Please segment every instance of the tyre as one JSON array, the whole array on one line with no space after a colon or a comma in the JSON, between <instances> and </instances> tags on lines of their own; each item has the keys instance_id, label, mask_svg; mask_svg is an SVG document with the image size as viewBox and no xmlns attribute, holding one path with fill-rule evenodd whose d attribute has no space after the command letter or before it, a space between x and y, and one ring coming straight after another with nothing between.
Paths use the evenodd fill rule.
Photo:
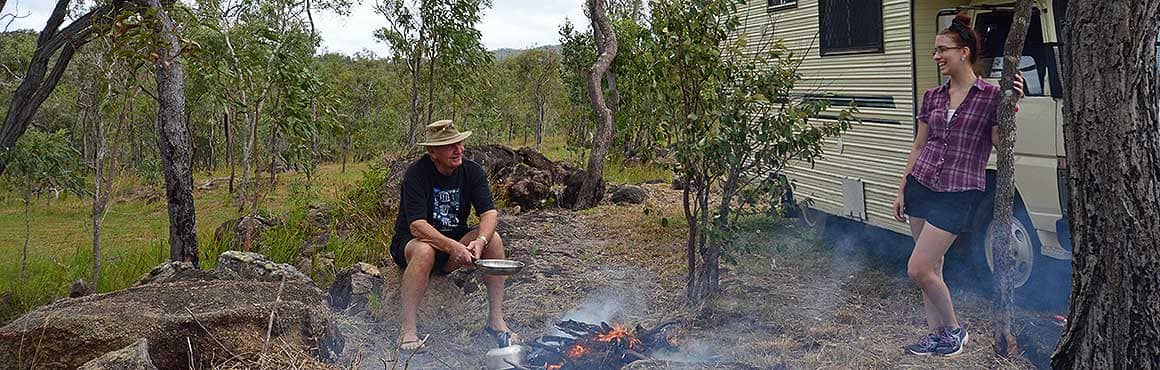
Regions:
<instances>
[{"instance_id":1,"label":"tyre","mask_svg":"<svg viewBox=\"0 0 1160 370\"><path fill-rule=\"evenodd\" d=\"M994 267L994 247L988 237L992 227L1002 227L1010 233L1011 246L1015 261L1013 281L1016 304L1022 307L1038 309L1057 308L1066 304L1070 290L1071 275L1070 261L1059 261L1041 254L1042 245L1021 198L1016 194L1012 219L1004 225L993 222L994 192L989 192L977 208L973 231L964 241L965 247L969 248L969 259L978 282L987 285L979 287L989 294L993 291L991 283Z\"/></svg>"}]
</instances>

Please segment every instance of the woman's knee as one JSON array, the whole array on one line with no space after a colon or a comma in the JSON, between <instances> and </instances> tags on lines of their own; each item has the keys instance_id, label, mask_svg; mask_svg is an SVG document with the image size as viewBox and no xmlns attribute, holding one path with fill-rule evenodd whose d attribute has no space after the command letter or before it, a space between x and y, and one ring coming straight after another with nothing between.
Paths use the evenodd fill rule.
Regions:
<instances>
[{"instance_id":1,"label":"woman's knee","mask_svg":"<svg viewBox=\"0 0 1160 370\"><path fill-rule=\"evenodd\" d=\"M935 266L930 266L912 261L908 265L908 276L910 280L921 286L928 284L937 280L939 275L936 271Z\"/></svg>"}]
</instances>

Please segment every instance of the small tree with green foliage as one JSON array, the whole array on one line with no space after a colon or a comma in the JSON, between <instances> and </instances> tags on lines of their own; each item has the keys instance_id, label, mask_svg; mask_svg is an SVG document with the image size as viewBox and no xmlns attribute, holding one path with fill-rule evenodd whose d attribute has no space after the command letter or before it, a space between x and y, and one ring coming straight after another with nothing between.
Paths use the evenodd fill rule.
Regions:
<instances>
[{"instance_id":1,"label":"small tree with green foliage","mask_svg":"<svg viewBox=\"0 0 1160 370\"><path fill-rule=\"evenodd\" d=\"M674 62L663 65L657 64L656 74L663 107L671 107L666 113L668 129L675 137L676 174L688 184L683 192L683 207L688 226L687 251L688 264L687 299L697 305L718 292L719 259L732 243L739 217L748 214L767 214L777 210L781 196L788 188L780 176L784 168L795 161L811 161L822 153L823 138L837 135L849 128L853 109L840 110L836 120L818 120L818 115L829 108L825 100L804 100L790 95L801 76L797 71L800 61L779 42L773 42L754 53L740 53L746 42L744 37L728 38L739 22L734 15L738 0L718 0L694 2L668 0L652 2L653 29L656 34L655 57Z\"/></svg>"},{"instance_id":2,"label":"small tree with green foliage","mask_svg":"<svg viewBox=\"0 0 1160 370\"><path fill-rule=\"evenodd\" d=\"M84 191L82 170L75 168L79 162L79 153L68 143L66 130L53 133L46 133L36 130L29 130L19 139L14 147L3 156L7 166L3 175L12 187L18 190L24 204L26 227L21 260L21 278L25 277L27 265L28 248L31 235L30 206L34 196L47 193L63 191L81 195Z\"/></svg>"}]
</instances>

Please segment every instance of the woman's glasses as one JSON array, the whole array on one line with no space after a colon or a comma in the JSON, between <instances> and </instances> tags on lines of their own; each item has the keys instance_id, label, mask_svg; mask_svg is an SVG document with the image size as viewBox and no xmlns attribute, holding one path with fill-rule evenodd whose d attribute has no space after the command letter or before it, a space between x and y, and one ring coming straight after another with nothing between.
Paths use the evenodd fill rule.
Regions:
<instances>
[{"instance_id":1,"label":"woman's glasses","mask_svg":"<svg viewBox=\"0 0 1160 370\"><path fill-rule=\"evenodd\" d=\"M933 54L940 54L945 52L949 50L957 49L961 49L966 48L962 46L958 47L938 46L933 49L932 55Z\"/></svg>"}]
</instances>

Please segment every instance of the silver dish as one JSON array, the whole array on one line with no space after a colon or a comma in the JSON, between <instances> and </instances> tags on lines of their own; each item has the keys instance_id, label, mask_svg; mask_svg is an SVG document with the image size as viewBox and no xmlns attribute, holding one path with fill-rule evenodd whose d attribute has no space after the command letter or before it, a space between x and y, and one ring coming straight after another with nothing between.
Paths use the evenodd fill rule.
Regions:
<instances>
[{"instance_id":1,"label":"silver dish","mask_svg":"<svg viewBox=\"0 0 1160 370\"><path fill-rule=\"evenodd\" d=\"M524 262L502 259L481 259L473 261L477 270L486 275L512 275L522 270L525 266Z\"/></svg>"}]
</instances>

